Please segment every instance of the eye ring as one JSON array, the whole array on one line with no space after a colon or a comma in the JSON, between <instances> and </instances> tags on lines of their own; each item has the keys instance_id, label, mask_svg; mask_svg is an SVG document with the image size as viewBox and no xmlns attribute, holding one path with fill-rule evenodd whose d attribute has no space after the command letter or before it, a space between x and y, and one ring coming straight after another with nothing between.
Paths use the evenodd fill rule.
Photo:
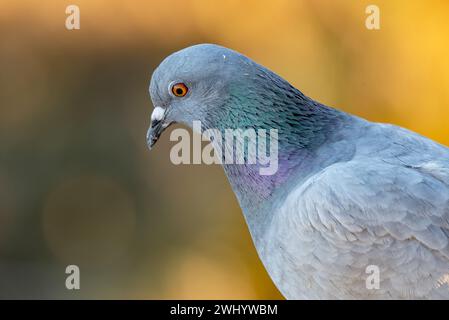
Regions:
<instances>
[{"instance_id":1,"label":"eye ring","mask_svg":"<svg viewBox=\"0 0 449 320\"><path fill-rule=\"evenodd\" d=\"M188 90L188 87L183 83L176 83L171 87L171 91L174 96L179 97L183 97L187 94Z\"/></svg>"}]
</instances>

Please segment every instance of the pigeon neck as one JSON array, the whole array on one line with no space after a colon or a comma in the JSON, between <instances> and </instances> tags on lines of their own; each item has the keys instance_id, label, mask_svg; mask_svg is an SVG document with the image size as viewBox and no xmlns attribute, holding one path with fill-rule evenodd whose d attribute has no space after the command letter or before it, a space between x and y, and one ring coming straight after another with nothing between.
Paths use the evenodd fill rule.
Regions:
<instances>
[{"instance_id":1,"label":"pigeon neck","mask_svg":"<svg viewBox=\"0 0 449 320\"><path fill-rule=\"evenodd\" d=\"M277 129L278 152L277 157L277 169L272 175L262 175L260 169L265 166L258 164L225 164L224 169L229 180L243 210L248 224L252 233L261 228L270 217L270 213L275 201L282 197L282 190L287 189L290 180L294 175L294 180L301 179L301 175L306 175L314 164L315 158L315 151L323 145L346 116L346 114L318 103L306 97L301 94L300 98L296 97L295 101L288 101L278 110L272 108L259 113L259 116L252 118L247 126L242 125L243 128L249 127L257 129ZM228 124L233 123L234 128L242 122L234 118ZM248 119L248 113L240 114L240 119L244 118Z\"/></svg>"}]
</instances>

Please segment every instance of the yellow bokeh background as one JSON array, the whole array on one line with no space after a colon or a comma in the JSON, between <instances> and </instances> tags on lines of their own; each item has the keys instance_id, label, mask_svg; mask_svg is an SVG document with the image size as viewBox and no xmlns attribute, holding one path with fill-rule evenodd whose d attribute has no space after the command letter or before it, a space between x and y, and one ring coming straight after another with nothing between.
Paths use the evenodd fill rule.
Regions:
<instances>
[{"instance_id":1,"label":"yellow bokeh background","mask_svg":"<svg viewBox=\"0 0 449 320\"><path fill-rule=\"evenodd\" d=\"M206 42L220 44L241 52L276 72L309 96L321 102L373 121L396 123L449 146L449 1L404 1L297 0L195 1L85 0L8 1L0 0L0 241L0 298L118 298L163 299L229 298L274 299L281 298L258 259L236 200L219 166L173 166L169 160L170 143L166 134L150 154L146 148L145 135L152 107L147 90L152 71L165 56L186 46ZM81 269L81 291L65 290L65 267L76 263ZM80 6L81 29L69 31L65 28L66 8L70 3ZM380 30L367 30L365 7L375 3L380 9Z\"/></svg>"}]
</instances>

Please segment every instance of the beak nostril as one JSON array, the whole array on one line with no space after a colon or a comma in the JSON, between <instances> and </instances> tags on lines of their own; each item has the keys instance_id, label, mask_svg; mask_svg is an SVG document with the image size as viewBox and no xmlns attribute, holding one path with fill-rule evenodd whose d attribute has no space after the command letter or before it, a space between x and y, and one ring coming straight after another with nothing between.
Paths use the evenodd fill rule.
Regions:
<instances>
[{"instance_id":1,"label":"beak nostril","mask_svg":"<svg viewBox=\"0 0 449 320\"><path fill-rule=\"evenodd\" d=\"M151 115L151 121L160 121L164 118L166 110L158 106L156 106Z\"/></svg>"},{"instance_id":2,"label":"beak nostril","mask_svg":"<svg viewBox=\"0 0 449 320\"><path fill-rule=\"evenodd\" d=\"M148 129L147 136L147 144L150 150L155 144L164 130L171 124L171 122L169 123L165 122L166 110L166 109L156 106L151 115L151 119L150 128Z\"/></svg>"}]
</instances>

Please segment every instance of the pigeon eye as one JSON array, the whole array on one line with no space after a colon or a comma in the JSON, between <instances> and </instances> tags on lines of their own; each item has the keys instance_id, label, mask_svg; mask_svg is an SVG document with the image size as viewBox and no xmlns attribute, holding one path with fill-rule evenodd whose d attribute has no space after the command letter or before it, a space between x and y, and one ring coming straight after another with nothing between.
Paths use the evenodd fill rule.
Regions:
<instances>
[{"instance_id":1,"label":"pigeon eye","mask_svg":"<svg viewBox=\"0 0 449 320\"><path fill-rule=\"evenodd\" d=\"M173 85L171 90L174 95L178 97L183 97L187 94L188 90L187 86L183 83L177 83Z\"/></svg>"}]
</instances>

